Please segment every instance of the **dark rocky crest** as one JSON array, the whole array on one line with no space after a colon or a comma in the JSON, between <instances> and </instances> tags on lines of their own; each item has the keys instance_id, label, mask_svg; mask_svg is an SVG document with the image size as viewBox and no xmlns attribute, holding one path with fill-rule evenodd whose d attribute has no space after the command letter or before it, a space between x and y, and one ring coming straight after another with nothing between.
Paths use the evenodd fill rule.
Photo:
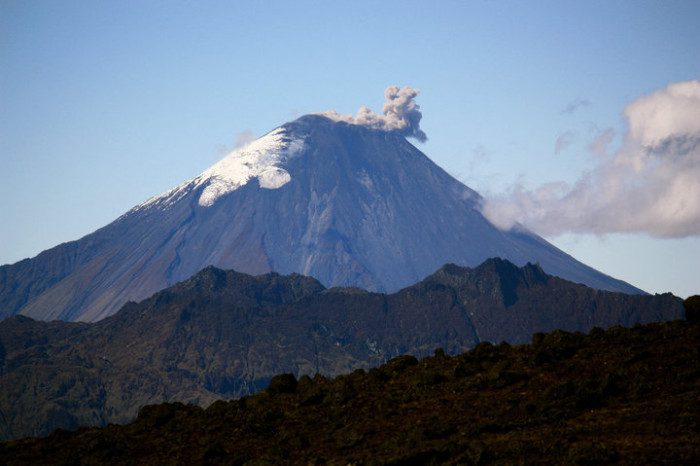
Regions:
<instances>
[{"instance_id":1,"label":"dark rocky crest","mask_svg":"<svg viewBox=\"0 0 700 466\"><path fill-rule=\"evenodd\" d=\"M559 329L586 331L595 326L608 327L682 318L682 301L670 295L631 295L599 291L544 274L537 265L519 268L506 260L492 259L473 269L447 265L417 284L388 295L355 289L325 288L317 280L296 274L286 276L273 273L255 276L208 267L191 278L138 303L128 302L119 313L93 324L36 321L20 315L0 321L0 434L3 438L47 434L54 429L130 421L143 405L164 401L181 401L205 406L219 398L247 395L265 388L276 374L291 373L297 379L304 375L337 375L374 367L405 353L424 358L440 348L452 355L486 342L528 342L533 333ZM290 380L279 380L279 391L287 390Z\"/></svg>"}]
</instances>

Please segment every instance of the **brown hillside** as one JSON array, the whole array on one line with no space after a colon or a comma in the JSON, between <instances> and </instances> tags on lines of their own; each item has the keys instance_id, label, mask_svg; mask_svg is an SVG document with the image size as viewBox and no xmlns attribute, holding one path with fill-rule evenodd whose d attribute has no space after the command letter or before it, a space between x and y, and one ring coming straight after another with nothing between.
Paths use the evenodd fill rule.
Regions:
<instances>
[{"instance_id":1,"label":"brown hillside","mask_svg":"<svg viewBox=\"0 0 700 466\"><path fill-rule=\"evenodd\" d=\"M397 357L378 368L333 378L278 376L264 392L235 401L217 401L207 409L175 403L145 407L135 422L124 426L111 425L105 428L85 428L73 433L59 431L42 440L28 439L4 443L0 448L0 464L487 464L700 464L700 325L696 322L678 321L627 328L595 329L588 335L560 332L534 335L532 345L520 346L482 344L462 355L451 357L440 351L420 361L410 356Z\"/></svg>"}]
</instances>

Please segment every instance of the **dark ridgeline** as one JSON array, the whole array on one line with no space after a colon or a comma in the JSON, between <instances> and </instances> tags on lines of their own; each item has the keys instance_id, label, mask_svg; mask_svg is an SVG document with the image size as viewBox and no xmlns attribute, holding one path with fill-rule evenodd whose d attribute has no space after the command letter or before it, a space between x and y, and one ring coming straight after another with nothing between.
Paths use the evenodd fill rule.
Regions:
<instances>
[{"instance_id":1,"label":"dark ridgeline","mask_svg":"<svg viewBox=\"0 0 700 466\"><path fill-rule=\"evenodd\" d=\"M295 378L291 373L274 377L267 391L235 401L217 401L206 409L179 403L155 405L142 409L137 420L128 425L57 432L44 439L30 439L0 444L0 463L9 465L42 464L395 464L624 464L700 464L700 409L700 323L678 321L626 328L597 329L588 334L557 332L535 335L530 346L491 345L483 343L467 353L452 358L440 350L421 361L402 355L369 372L359 370L332 380L321 376Z\"/></svg>"},{"instance_id":2,"label":"dark ridgeline","mask_svg":"<svg viewBox=\"0 0 700 466\"><path fill-rule=\"evenodd\" d=\"M682 300L670 295L632 295L599 291L545 274L539 266L530 264L520 268L505 260L491 259L474 269L446 265L419 283L392 294L374 293L355 288L326 289L315 279L299 275L266 274L257 277L209 267L188 280L156 294L141 303L128 303L117 314L93 324L35 321L19 315L0 322L0 434L3 438L46 435L56 428L130 421L143 405L173 400L205 406L219 398L245 395L266 387L273 376L279 373L336 375L373 367L399 355L427 356L439 347L454 355L485 341L519 343L528 342L533 333L558 329L586 331L592 328L652 322L683 318Z\"/></svg>"},{"instance_id":3,"label":"dark ridgeline","mask_svg":"<svg viewBox=\"0 0 700 466\"><path fill-rule=\"evenodd\" d=\"M116 312L126 301L138 301L187 278L209 265L255 274L273 271L285 274L296 272L315 277L326 286L358 286L369 290L393 292L415 283L447 262L474 267L490 257L503 257L518 265L537 262L548 273L596 288L640 294L639 289L603 274L579 262L532 233L520 228L506 233L492 226L479 211L481 196L445 172L400 135L332 121L319 115L308 115L282 126L285 141L297 141L296 149L275 168L263 184L279 184L286 172L291 179L276 189L261 189L259 177L217 199L210 205L201 205L202 194L210 193L217 180L205 177L187 181L174 190L135 208L108 225L79 240L59 245L32 258L0 267L0 317L21 314L40 320L96 321Z\"/></svg>"}]
</instances>

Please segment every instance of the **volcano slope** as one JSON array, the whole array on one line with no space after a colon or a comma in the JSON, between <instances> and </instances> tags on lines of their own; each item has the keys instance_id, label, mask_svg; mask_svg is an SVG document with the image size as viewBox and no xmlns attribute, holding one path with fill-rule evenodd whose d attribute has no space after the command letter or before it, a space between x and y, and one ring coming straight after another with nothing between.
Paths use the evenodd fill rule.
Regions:
<instances>
[{"instance_id":1,"label":"volcano slope","mask_svg":"<svg viewBox=\"0 0 700 466\"><path fill-rule=\"evenodd\" d=\"M534 335L531 345L520 346L481 344L464 354L450 358L441 349L420 361L411 356L400 356L368 372L361 370L331 380L322 376L296 378L291 374L276 376L266 391L234 401L217 401L206 409L175 403L143 407L137 420L125 426L110 425L105 428L83 428L76 432L58 431L44 439L28 439L0 444L0 461L4 464L463 464L700 464L700 324L678 321L625 328L595 329L588 335L560 331Z\"/></svg>"},{"instance_id":2,"label":"volcano slope","mask_svg":"<svg viewBox=\"0 0 700 466\"><path fill-rule=\"evenodd\" d=\"M447 262L474 267L491 257L502 257L516 264L539 263L546 272L599 289L642 294L642 290L586 266L533 233L519 227L509 231L499 230L481 214L482 197L448 174L401 135L335 121L318 115L307 115L282 126L231 154L199 175L139 205L106 226L78 240L62 244L16 264L0 266L0 317L21 314L38 320L97 321L118 311L128 301L141 301L156 292L188 278L209 265L254 274L270 272L299 273L314 277L327 287L356 286L375 291L393 292L415 283Z\"/></svg>"},{"instance_id":3,"label":"volcano slope","mask_svg":"<svg viewBox=\"0 0 700 466\"><path fill-rule=\"evenodd\" d=\"M447 265L419 283L390 295L345 288L325 289L316 279L295 275L266 274L257 277L209 267L191 279L156 294L141 303L129 303L117 314L94 324L35 321L19 315L0 322L0 433L5 438L48 435L53 429L132 421L141 406L166 401L181 401L205 406L220 397L231 398L249 394L266 387L273 376L288 371L296 376L320 374L331 376L374 367L393 357L408 354L423 358L439 347L454 355L485 341L519 343L529 341L533 333L558 329L586 331L595 326L604 327L678 319L683 315L682 301L670 294L649 296L599 291L545 274L539 266L530 264L520 268L503 259L491 259L473 269Z\"/></svg>"}]
</instances>

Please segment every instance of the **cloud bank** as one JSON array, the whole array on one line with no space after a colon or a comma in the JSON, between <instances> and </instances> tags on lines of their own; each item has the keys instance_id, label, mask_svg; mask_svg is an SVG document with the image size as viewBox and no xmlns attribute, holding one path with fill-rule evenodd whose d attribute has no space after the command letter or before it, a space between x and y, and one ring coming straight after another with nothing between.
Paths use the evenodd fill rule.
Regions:
<instances>
[{"instance_id":1,"label":"cloud bank","mask_svg":"<svg viewBox=\"0 0 700 466\"><path fill-rule=\"evenodd\" d=\"M493 224L502 229L509 229L519 223L543 235L559 235L567 232L603 234L620 232L631 233L645 233L655 237L676 238L700 235L700 81L695 80L670 84L666 88L636 99L625 108L624 113L628 126L619 149L610 154L607 147L613 140L612 130L603 131L590 147L597 158L597 165L572 184L561 182L546 183L533 190L515 184L505 195L485 200L481 211Z\"/></svg>"},{"instance_id":2,"label":"cloud bank","mask_svg":"<svg viewBox=\"0 0 700 466\"><path fill-rule=\"evenodd\" d=\"M381 116L365 106L361 106L356 116L340 114L334 111L321 112L321 114L336 121L342 121L353 124L365 126L374 129L401 134L406 137L412 137L423 143L428 139L426 135L420 128L420 121L422 117L419 106L414 100L419 91L408 86L401 88L397 86L388 86L384 93L385 99Z\"/></svg>"}]
</instances>

